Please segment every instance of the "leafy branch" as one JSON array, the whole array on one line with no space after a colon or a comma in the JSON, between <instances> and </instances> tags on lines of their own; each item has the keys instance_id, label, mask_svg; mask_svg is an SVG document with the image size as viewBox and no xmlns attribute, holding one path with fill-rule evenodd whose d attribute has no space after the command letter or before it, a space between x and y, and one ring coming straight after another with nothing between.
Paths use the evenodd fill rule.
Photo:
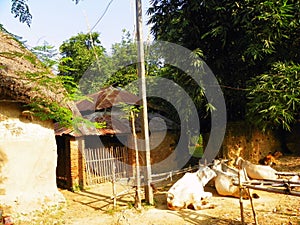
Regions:
<instances>
[{"instance_id":1,"label":"leafy branch","mask_svg":"<svg viewBox=\"0 0 300 225\"><path fill-rule=\"evenodd\" d=\"M295 123L299 117L300 103L300 81L299 77L300 73L300 64L278 62L274 63L269 73L262 74L252 79L249 83L248 99L250 100L248 104L248 118L264 130L268 128L274 129L281 126L284 130L291 130L291 125Z\"/></svg>"}]
</instances>

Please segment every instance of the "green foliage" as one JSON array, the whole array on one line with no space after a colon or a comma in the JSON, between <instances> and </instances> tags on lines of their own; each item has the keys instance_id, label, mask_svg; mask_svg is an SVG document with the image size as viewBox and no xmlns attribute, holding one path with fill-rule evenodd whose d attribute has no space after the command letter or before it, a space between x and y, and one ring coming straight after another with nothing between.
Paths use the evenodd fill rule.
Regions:
<instances>
[{"instance_id":1,"label":"green foliage","mask_svg":"<svg viewBox=\"0 0 300 225\"><path fill-rule=\"evenodd\" d=\"M86 126L90 127L101 128L105 127L105 123L92 122L83 118L83 117L73 115L72 110L66 106L61 102L53 101L47 93L52 92L58 94L62 94L64 97L63 102L72 102L73 100L77 100L84 97L78 91L77 85L72 81L72 78L68 77L64 77L62 78L58 76L54 77L49 77L43 73L28 73L24 75L26 75L28 82L36 82L37 84L33 90L38 93L37 97L33 98L31 103L26 105L35 116L42 120L52 120L57 122L63 127L73 128L78 131L81 126ZM66 83L65 79L67 79L71 85ZM69 93L65 91L64 86L69 92Z\"/></svg>"},{"instance_id":2,"label":"green foliage","mask_svg":"<svg viewBox=\"0 0 300 225\"><path fill-rule=\"evenodd\" d=\"M36 57L33 55L29 53L27 54L28 53L14 52L0 52L1 55L11 59L17 58L19 58L17 57L22 58L28 61L33 64L39 64L36 61Z\"/></svg>"},{"instance_id":3,"label":"green foliage","mask_svg":"<svg viewBox=\"0 0 300 225\"><path fill-rule=\"evenodd\" d=\"M254 78L250 82L250 88L248 96L249 100L248 107L249 108L248 115L251 121L264 130L268 128L274 129L272 128L282 127L283 129L290 130L293 123L299 118L300 104L300 64L278 62L273 65L269 73L262 74Z\"/></svg>"},{"instance_id":4,"label":"green foliage","mask_svg":"<svg viewBox=\"0 0 300 225\"><path fill-rule=\"evenodd\" d=\"M23 73L21 74L26 77L26 82L30 83L34 83L36 85L31 89L38 94L31 101L27 106L33 114L35 116L42 120L53 120L59 122L63 126L68 127L72 127L75 125L73 119L73 114L71 110L65 106L60 102L55 101L50 97L55 94L62 94L64 97L63 101L67 102L72 100L69 94L65 90L62 83L60 78L56 76L49 76L47 70L43 72Z\"/></svg>"},{"instance_id":5,"label":"green foliage","mask_svg":"<svg viewBox=\"0 0 300 225\"><path fill-rule=\"evenodd\" d=\"M152 32L157 40L163 40L179 44L192 50L197 49L202 50L205 61L214 73L224 89L224 93L228 112L228 119L233 120L244 119L247 100L246 95L247 81L252 78L268 71L273 63L284 60L289 61L300 62L300 56L299 52L300 44L299 36L300 30L300 4L298 0L272 0L262 1L252 0L238 1L230 0L226 1L212 0L191 0L187 1L177 0L159 1L161 0L152 0L148 13L151 16L149 22L152 26ZM183 78L183 82L187 81Z\"/></svg>"},{"instance_id":6,"label":"green foliage","mask_svg":"<svg viewBox=\"0 0 300 225\"><path fill-rule=\"evenodd\" d=\"M103 76L106 80L102 79L102 86L111 86L125 87L138 79L137 70L137 45L135 41L128 31L124 29L121 42L113 44L111 50L111 54L106 54L101 64L103 69ZM144 44L145 52L145 63L146 75L154 75L157 68L157 62L154 58L156 57L147 52L147 49L151 47Z\"/></svg>"},{"instance_id":7,"label":"green foliage","mask_svg":"<svg viewBox=\"0 0 300 225\"><path fill-rule=\"evenodd\" d=\"M19 18L19 20L21 23L25 23L30 27L32 20L32 16L30 12L29 7L27 3L27 0L11 0L12 4L11 9L11 13L16 17L14 18ZM75 2L75 4L78 4L80 0L71 0Z\"/></svg>"},{"instance_id":8,"label":"green foliage","mask_svg":"<svg viewBox=\"0 0 300 225\"><path fill-rule=\"evenodd\" d=\"M72 112L70 109L60 106L58 103L54 102L47 101L43 98L36 98L35 97L34 102L30 103L27 105L31 110L34 114L34 116L36 116L42 120L53 120L59 122L61 126L67 127L71 127L73 124L72 120L73 116Z\"/></svg>"},{"instance_id":9,"label":"green foliage","mask_svg":"<svg viewBox=\"0 0 300 225\"><path fill-rule=\"evenodd\" d=\"M11 0L12 4L11 9L11 13L16 17L14 18L19 18L19 21L23 23L26 23L29 27L30 25L32 20L32 16L29 10L28 3L27 5L27 0Z\"/></svg>"},{"instance_id":10,"label":"green foliage","mask_svg":"<svg viewBox=\"0 0 300 225\"><path fill-rule=\"evenodd\" d=\"M57 94L62 94L64 97L63 102L70 102L80 100L85 98L79 90L77 84L72 76L49 76L50 71L49 70L57 67L58 63L56 56L56 51L53 46L51 46L46 43L42 46L33 47L33 53L42 61L42 65L38 66L43 68L44 72L22 73L25 76L28 83L34 83L38 84L32 90L38 93L38 94L28 106L33 115L38 117L42 120L52 120L59 122L60 126L67 127L72 127L76 130L78 130L80 126L92 126L96 128L103 128L106 123L93 123L81 117L75 117L71 109L66 106L61 106L65 103L53 101L47 93L52 92L50 95ZM26 59L35 64L38 63L33 55L28 55ZM60 66L60 71L67 72L74 70L66 66ZM16 57L22 57L17 54L12 54Z\"/></svg>"},{"instance_id":11,"label":"green foliage","mask_svg":"<svg viewBox=\"0 0 300 225\"><path fill-rule=\"evenodd\" d=\"M142 106L129 105L125 103L121 103L121 110L127 114L123 117L129 120L134 120L133 116L134 117L138 117L139 114L142 108Z\"/></svg>"},{"instance_id":12,"label":"green foliage","mask_svg":"<svg viewBox=\"0 0 300 225\"><path fill-rule=\"evenodd\" d=\"M203 156L203 139L202 135L198 136L192 136L190 139L189 150L190 154L194 156L195 157L199 158Z\"/></svg>"},{"instance_id":13,"label":"green foliage","mask_svg":"<svg viewBox=\"0 0 300 225\"><path fill-rule=\"evenodd\" d=\"M191 54L189 58L186 59L186 62L183 62L188 69L184 72L176 67L168 65L162 65L157 71L158 76L171 80L180 85L183 90L188 94L199 111L202 118L208 117L210 111L215 109L212 105L208 104L206 99L204 96L204 91L194 79L189 74L195 75L197 79L201 82L202 78L206 73L203 69L203 61L200 57L204 55L200 49L195 49ZM172 121L178 121L177 115L179 114L182 115L185 120L188 121L191 114L191 107L187 106L176 109L168 103L160 102L155 101L155 104L163 106L164 111L169 111L169 114L173 116ZM161 95L174 96L173 100L177 106L181 106L183 101L187 104L182 97L184 97L180 91L176 93L168 93L168 90L158 90L164 93ZM165 57L171 57L166 60L172 62L174 55L174 51L168 51L171 55Z\"/></svg>"},{"instance_id":14,"label":"green foliage","mask_svg":"<svg viewBox=\"0 0 300 225\"><path fill-rule=\"evenodd\" d=\"M58 73L58 69L61 73L69 73L76 70L66 65L59 65L59 62L65 62L73 59L67 57L58 61L58 56L57 58L58 53L54 46L49 45L46 41L42 46L38 46L34 47L30 50L34 53L42 63L45 68L50 68L54 72ZM73 77L69 76L58 76L56 77L55 78L55 82L62 84L67 91L69 99L74 101L79 100L83 98L82 94L79 92L77 83L75 82ZM28 78L32 77L34 78L38 78L38 82L43 85L47 85L47 84L49 80L44 77L42 78L37 76L44 74L38 73L39 74L33 73L30 74L26 74ZM51 82L49 82L50 84L51 85L47 87L52 87L50 86L54 84ZM34 60L36 59L33 56ZM54 81L52 77L52 81Z\"/></svg>"},{"instance_id":15,"label":"green foliage","mask_svg":"<svg viewBox=\"0 0 300 225\"><path fill-rule=\"evenodd\" d=\"M99 33L94 32L90 34L85 34L81 33L76 36L72 37L63 43L60 47L60 52L62 56L59 65L60 72L59 73L60 76L68 76L73 77L75 82L78 83L81 78L86 71L101 57L102 57L104 53L104 49L101 45L99 38ZM71 68L73 70L64 70L67 68Z\"/></svg>"},{"instance_id":16,"label":"green foliage","mask_svg":"<svg viewBox=\"0 0 300 225\"><path fill-rule=\"evenodd\" d=\"M66 41L60 48L64 55L61 59L59 67L60 75L66 75L74 77L74 82L78 84L79 81L80 85L80 89L83 93L88 94L99 91L102 87L113 86L124 87L138 79L137 72L137 47L135 42L128 31L124 30L121 42L113 45L109 54L104 51L104 49L100 50L101 47L93 45L87 51L83 40L88 39L89 35L81 34ZM146 53L146 73L152 75L157 68L155 60L151 60L150 56ZM66 72L62 71L66 69L68 70ZM99 39L96 43L100 43Z\"/></svg>"},{"instance_id":17,"label":"green foliage","mask_svg":"<svg viewBox=\"0 0 300 225\"><path fill-rule=\"evenodd\" d=\"M123 29L123 33L121 42L113 44L111 50L111 55L107 55L106 58L109 63L110 68L107 68L106 75L108 79L105 82L104 86L112 85L116 86L123 87L129 84L137 79L137 70L136 66L137 58L137 47L129 32Z\"/></svg>"},{"instance_id":18,"label":"green foliage","mask_svg":"<svg viewBox=\"0 0 300 225\"><path fill-rule=\"evenodd\" d=\"M56 57L58 56L58 53L54 46L50 45L45 41L43 45L39 46L36 46L31 49L31 53L32 52L37 56L40 61L44 63L45 67L52 68L55 70L55 67L53 66L57 66L57 61Z\"/></svg>"}]
</instances>

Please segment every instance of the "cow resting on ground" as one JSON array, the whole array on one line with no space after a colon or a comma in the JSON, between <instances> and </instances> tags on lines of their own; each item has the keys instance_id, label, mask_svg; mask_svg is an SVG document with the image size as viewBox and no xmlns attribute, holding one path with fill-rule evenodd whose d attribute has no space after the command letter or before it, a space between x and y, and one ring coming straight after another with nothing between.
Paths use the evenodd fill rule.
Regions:
<instances>
[{"instance_id":1,"label":"cow resting on ground","mask_svg":"<svg viewBox=\"0 0 300 225\"><path fill-rule=\"evenodd\" d=\"M259 163L263 165L270 165L268 166L276 165L277 163L277 159L283 155L281 152L277 151L273 153L269 152L268 155L266 155L263 159L259 160Z\"/></svg>"},{"instance_id":2,"label":"cow resting on ground","mask_svg":"<svg viewBox=\"0 0 300 225\"><path fill-rule=\"evenodd\" d=\"M230 196L234 197L239 198L240 194L239 191L240 191L238 186L234 185L234 182L238 183L238 176L239 170L230 167L226 165L226 164L219 160L214 160L212 169L216 172L217 175L215 179L215 187L219 195L226 196ZM247 176L244 172L244 171L240 170L240 176L241 182L242 182L247 180ZM249 199L249 193L246 189L242 189L242 197L245 199Z\"/></svg>"},{"instance_id":3,"label":"cow resting on ground","mask_svg":"<svg viewBox=\"0 0 300 225\"><path fill-rule=\"evenodd\" d=\"M212 193L204 191L204 187L208 182L210 180L216 176L216 174L213 170L208 167L201 167L198 171L194 173L187 173L180 179L169 189L167 199L167 205L169 209L174 210L178 210L188 208L197 210L210 208L214 208L214 206L208 203L208 199L212 197Z\"/></svg>"},{"instance_id":4,"label":"cow resting on ground","mask_svg":"<svg viewBox=\"0 0 300 225\"><path fill-rule=\"evenodd\" d=\"M238 157L235 164L241 168L246 170L248 176L252 179L276 179L279 177L276 175L277 171L269 166L265 165L257 165L250 162L241 158L242 157Z\"/></svg>"}]
</instances>

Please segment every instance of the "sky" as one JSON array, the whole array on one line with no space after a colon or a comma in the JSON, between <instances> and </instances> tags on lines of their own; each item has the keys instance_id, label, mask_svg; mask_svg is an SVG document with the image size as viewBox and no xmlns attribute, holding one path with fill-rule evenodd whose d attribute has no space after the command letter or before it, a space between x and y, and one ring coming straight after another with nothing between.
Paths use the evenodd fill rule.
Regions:
<instances>
[{"instance_id":1,"label":"sky","mask_svg":"<svg viewBox=\"0 0 300 225\"><path fill-rule=\"evenodd\" d=\"M28 0L30 11L33 17L31 26L29 27L24 23L21 22L11 14L11 0L0 0L0 22L4 27L8 31L23 38L30 47L43 45L45 41L57 48L66 40L80 33L87 33L96 23L103 14L106 8L111 0L81 0L77 5L71 0ZM100 32L100 39L102 44L109 53L112 44L120 42L122 35L122 30L127 29L133 36L135 29L135 0L113 0L103 18L97 25L92 32ZM144 15L143 20L144 26L143 28L144 40L151 38L149 26L145 26L147 21L146 11L149 6L149 0L142 0L143 12Z\"/></svg>"}]
</instances>

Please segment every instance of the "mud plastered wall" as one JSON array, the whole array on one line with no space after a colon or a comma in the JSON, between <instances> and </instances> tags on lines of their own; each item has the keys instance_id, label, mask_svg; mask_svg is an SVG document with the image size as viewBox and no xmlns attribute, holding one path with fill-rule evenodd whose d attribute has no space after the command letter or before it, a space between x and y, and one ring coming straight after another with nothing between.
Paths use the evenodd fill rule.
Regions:
<instances>
[{"instance_id":1,"label":"mud plastered wall","mask_svg":"<svg viewBox=\"0 0 300 225\"><path fill-rule=\"evenodd\" d=\"M271 131L263 132L256 128L251 126L245 122L231 122L227 124L226 132L224 138L218 157L222 158L235 160L239 155L245 159L249 160L254 163L258 163L259 160L265 156L270 152L281 151L281 142L279 137L277 133ZM208 135L205 135L206 139Z\"/></svg>"},{"instance_id":2,"label":"mud plastered wall","mask_svg":"<svg viewBox=\"0 0 300 225\"><path fill-rule=\"evenodd\" d=\"M50 121L40 121L33 118L28 119L23 117L21 107L16 103L1 102L0 105L0 114L1 116L0 123L0 202L2 209L5 206L10 207L13 212L20 212L25 213L30 211L39 210L44 206L49 205L56 205L65 200L56 187L56 175L55 175L57 155L55 138L53 128L53 123Z\"/></svg>"}]
</instances>

